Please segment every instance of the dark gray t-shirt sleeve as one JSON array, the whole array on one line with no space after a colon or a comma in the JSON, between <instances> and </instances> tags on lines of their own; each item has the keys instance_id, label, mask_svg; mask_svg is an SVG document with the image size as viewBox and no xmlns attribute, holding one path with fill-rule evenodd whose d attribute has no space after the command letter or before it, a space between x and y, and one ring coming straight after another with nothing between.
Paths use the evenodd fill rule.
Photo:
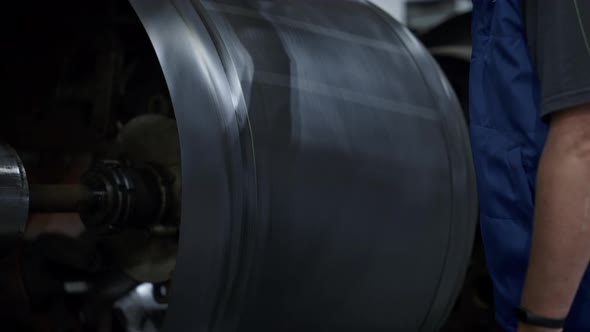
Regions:
<instances>
[{"instance_id":1,"label":"dark gray t-shirt sleeve","mask_svg":"<svg viewBox=\"0 0 590 332\"><path fill-rule=\"evenodd\" d=\"M553 112L585 104L590 104L590 0L524 0L524 17L527 36L532 58L535 64L540 81L542 98L541 103L541 116L545 116Z\"/></svg>"}]
</instances>

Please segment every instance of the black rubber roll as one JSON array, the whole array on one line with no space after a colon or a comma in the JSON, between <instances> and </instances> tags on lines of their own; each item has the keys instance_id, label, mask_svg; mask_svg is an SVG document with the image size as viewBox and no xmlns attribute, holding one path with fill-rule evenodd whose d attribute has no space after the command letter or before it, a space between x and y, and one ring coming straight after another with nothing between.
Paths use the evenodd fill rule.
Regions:
<instances>
[{"instance_id":1,"label":"black rubber roll","mask_svg":"<svg viewBox=\"0 0 590 332\"><path fill-rule=\"evenodd\" d=\"M460 107L444 76L426 51L404 27L372 5L358 1L301 0L249 1L131 0L153 43L168 84L178 122L182 156L183 191L180 249L167 320L167 332L202 331L435 331L441 326L453 305L468 264L476 221L476 192L468 137Z\"/></svg>"}]
</instances>

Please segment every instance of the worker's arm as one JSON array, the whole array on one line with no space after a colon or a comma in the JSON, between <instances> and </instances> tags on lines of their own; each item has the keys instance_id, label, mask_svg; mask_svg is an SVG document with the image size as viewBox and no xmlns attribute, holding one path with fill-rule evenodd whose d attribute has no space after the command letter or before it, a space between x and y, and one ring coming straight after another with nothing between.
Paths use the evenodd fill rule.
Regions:
<instances>
[{"instance_id":1,"label":"worker's arm","mask_svg":"<svg viewBox=\"0 0 590 332\"><path fill-rule=\"evenodd\" d=\"M549 0L526 1L528 8L526 18L527 30L532 56L537 68L542 90L541 115L549 121L550 130L538 170L531 256L523 292L521 305L529 311L544 317L558 319L567 316L590 260L590 42L590 1L574 0L561 1ZM558 331L520 324L519 331Z\"/></svg>"},{"instance_id":2,"label":"worker's arm","mask_svg":"<svg viewBox=\"0 0 590 332\"><path fill-rule=\"evenodd\" d=\"M581 281L590 261L590 104L569 110L560 111L553 116L549 135L540 164L537 179L537 190L533 237L530 261L521 305L533 313L550 318L561 318L567 315ZM551 331L546 329L535 328L522 325L519 331Z\"/></svg>"}]
</instances>

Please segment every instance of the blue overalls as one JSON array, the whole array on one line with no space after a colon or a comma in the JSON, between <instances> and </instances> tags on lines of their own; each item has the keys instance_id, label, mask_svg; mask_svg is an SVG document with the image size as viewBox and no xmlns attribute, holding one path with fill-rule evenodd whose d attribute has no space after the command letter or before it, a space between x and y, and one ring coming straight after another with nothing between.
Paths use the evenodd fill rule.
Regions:
<instances>
[{"instance_id":1,"label":"blue overalls","mask_svg":"<svg viewBox=\"0 0 590 332\"><path fill-rule=\"evenodd\" d=\"M473 0L473 50L470 81L470 127L480 202L480 220L488 267L493 281L497 322L507 331L516 331L516 321L511 311L519 304L529 256L532 232L533 208L537 167L547 134L548 126L539 116L540 91L534 68L530 56L523 24L521 9L521 0ZM590 331L590 276L587 272L567 320L565 331Z\"/></svg>"}]
</instances>

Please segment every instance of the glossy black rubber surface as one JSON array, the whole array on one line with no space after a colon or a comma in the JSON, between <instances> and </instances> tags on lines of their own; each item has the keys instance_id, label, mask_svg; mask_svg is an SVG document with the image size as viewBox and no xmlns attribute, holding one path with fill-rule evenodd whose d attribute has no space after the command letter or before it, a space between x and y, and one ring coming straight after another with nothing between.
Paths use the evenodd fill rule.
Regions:
<instances>
[{"instance_id":1,"label":"glossy black rubber surface","mask_svg":"<svg viewBox=\"0 0 590 332\"><path fill-rule=\"evenodd\" d=\"M451 308L465 273L475 229L476 194L467 133L459 105L436 64L408 31L382 12L365 2L320 0L247 1L131 0L153 43L168 84L179 125L183 173L183 208L180 249L166 331L413 331L437 331Z\"/></svg>"}]
</instances>

